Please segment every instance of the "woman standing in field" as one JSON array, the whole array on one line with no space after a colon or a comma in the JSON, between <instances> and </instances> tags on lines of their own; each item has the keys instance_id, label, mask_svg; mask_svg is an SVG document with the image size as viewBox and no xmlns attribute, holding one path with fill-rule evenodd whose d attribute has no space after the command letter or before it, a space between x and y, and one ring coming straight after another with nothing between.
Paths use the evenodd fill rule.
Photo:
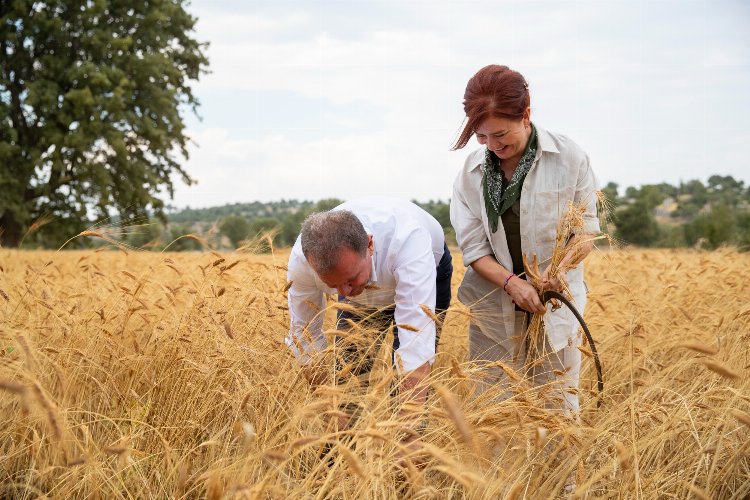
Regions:
<instances>
[{"instance_id":1,"label":"woman standing in field","mask_svg":"<svg viewBox=\"0 0 750 500\"><path fill-rule=\"evenodd\" d=\"M491 65L483 68L469 80L464 96L466 123L454 147L461 150L474 134L482 147L469 155L455 180L451 208L451 219L467 270L458 292L459 299L471 308L472 316L469 328L469 359L480 364L502 361L521 373L524 366L531 366L527 375L538 386L552 383L547 398L547 407L558 408L574 417L580 407L577 392L581 354L577 348L581 342L575 317L565 306L553 311L540 301L540 292L526 278L522 256L537 256L542 271L540 285L543 290L567 291L582 314L586 300L582 260L593 248L592 235L600 232L596 208L596 181L585 152L568 137L543 130L532 122L528 84L521 74L505 66ZM555 245L558 222L571 204L581 207L583 221L577 234L564 235L565 253L554 276L549 266ZM536 347L542 358L527 363L524 335L527 327L527 313L544 313L545 335ZM507 384L503 370L496 366L485 369L480 383L485 388L490 384Z\"/></svg>"}]
</instances>

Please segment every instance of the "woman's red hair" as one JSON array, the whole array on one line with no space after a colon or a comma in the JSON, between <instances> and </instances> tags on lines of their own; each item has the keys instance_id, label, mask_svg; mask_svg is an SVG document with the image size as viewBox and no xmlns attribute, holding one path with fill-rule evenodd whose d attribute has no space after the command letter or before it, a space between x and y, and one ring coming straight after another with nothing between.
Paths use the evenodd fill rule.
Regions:
<instances>
[{"instance_id":1,"label":"woman's red hair","mask_svg":"<svg viewBox=\"0 0 750 500\"><path fill-rule=\"evenodd\" d=\"M524 112L530 105L530 96L527 82L521 74L502 65L488 65L478 71L467 83L463 102L467 121L452 150L462 149L468 142L481 122L490 117L505 118L513 120L521 120Z\"/></svg>"}]
</instances>

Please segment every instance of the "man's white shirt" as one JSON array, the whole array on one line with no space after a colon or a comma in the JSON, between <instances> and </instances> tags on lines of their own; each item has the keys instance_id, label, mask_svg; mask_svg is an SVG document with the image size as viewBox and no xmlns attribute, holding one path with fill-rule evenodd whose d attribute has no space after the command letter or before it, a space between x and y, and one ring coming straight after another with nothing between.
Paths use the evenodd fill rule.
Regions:
<instances>
[{"instance_id":1,"label":"man's white shirt","mask_svg":"<svg viewBox=\"0 0 750 500\"><path fill-rule=\"evenodd\" d=\"M347 299L353 304L373 308L379 308L395 304L395 323L406 324L409 328L398 328L400 346L396 353L400 361L400 368L409 371L434 360L436 331L434 322L421 308L422 303L434 312L436 293L436 268L442 258L444 249L444 234L441 226L430 214L411 202L387 197L368 197L344 203L332 210L348 210L355 214L373 240L372 270L368 289L359 295ZM286 343L301 364L308 364L313 354L326 348L327 342L323 332L324 311L326 304L325 294L338 294L335 289L330 288L321 281L302 253L300 237L298 237L290 255L288 266L288 280L293 283L288 291L288 302L291 321Z\"/></svg>"}]
</instances>

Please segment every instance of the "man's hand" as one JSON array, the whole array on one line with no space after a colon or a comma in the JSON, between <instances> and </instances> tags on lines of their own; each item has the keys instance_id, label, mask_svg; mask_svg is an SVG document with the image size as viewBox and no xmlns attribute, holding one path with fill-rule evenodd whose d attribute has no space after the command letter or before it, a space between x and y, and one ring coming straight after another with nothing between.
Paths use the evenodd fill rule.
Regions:
<instances>
[{"instance_id":1,"label":"man's hand","mask_svg":"<svg viewBox=\"0 0 750 500\"><path fill-rule=\"evenodd\" d=\"M425 463L426 457L421 440L418 436L415 430L414 434L408 433L407 436L400 440L400 446L396 454L399 465L404 468L409 468L408 462L417 467L422 467Z\"/></svg>"},{"instance_id":2,"label":"man's hand","mask_svg":"<svg viewBox=\"0 0 750 500\"><path fill-rule=\"evenodd\" d=\"M313 389L318 386L323 385L328 381L329 377L328 373L324 368L324 367L317 363L312 363L302 367L303 374Z\"/></svg>"},{"instance_id":3,"label":"man's hand","mask_svg":"<svg viewBox=\"0 0 750 500\"><path fill-rule=\"evenodd\" d=\"M399 391L402 403L409 402L424 403L426 400L428 388L426 380L431 370L429 362L427 362L410 372L402 378L399 384Z\"/></svg>"},{"instance_id":4,"label":"man's hand","mask_svg":"<svg viewBox=\"0 0 750 500\"><path fill-rule=\"evenodd\" d=\"M399 384L399 395L401 406L399 413L399 420L403 422L404 437L400 441L402 447L397 454L400 463L403 467L407 467L406 460L410 461L413 465L420 466L424 461L424 457L418 452L422 450L420 435L424 430L425 416L424 405L427 399L428 387L426 380L432 370L428 361L403 377Z\"/></svg>"}]
</instances>

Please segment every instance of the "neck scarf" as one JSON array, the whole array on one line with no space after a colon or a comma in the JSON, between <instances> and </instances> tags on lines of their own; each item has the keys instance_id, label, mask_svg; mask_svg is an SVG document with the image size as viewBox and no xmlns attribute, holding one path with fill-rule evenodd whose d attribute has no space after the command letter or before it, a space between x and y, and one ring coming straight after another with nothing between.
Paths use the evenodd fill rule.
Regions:
<instances>
[{"instance_id":1,"label":"neck scarf","mask_svg":"<svg viewBox=\"0 0 750 500\"><path fill-rule=\"evenodd\" d=\"M483 177L482 181L487 215L493 234L497 230L499 218L516 202L520 199L523 182L533 163L537 149L536 128L531 124L531 133L528 142L510 181L505 189L503 189L503 174L500 166L501 160L489 149L485 149L485 160L482 166Z\"/></svg>"}]
</instances>

